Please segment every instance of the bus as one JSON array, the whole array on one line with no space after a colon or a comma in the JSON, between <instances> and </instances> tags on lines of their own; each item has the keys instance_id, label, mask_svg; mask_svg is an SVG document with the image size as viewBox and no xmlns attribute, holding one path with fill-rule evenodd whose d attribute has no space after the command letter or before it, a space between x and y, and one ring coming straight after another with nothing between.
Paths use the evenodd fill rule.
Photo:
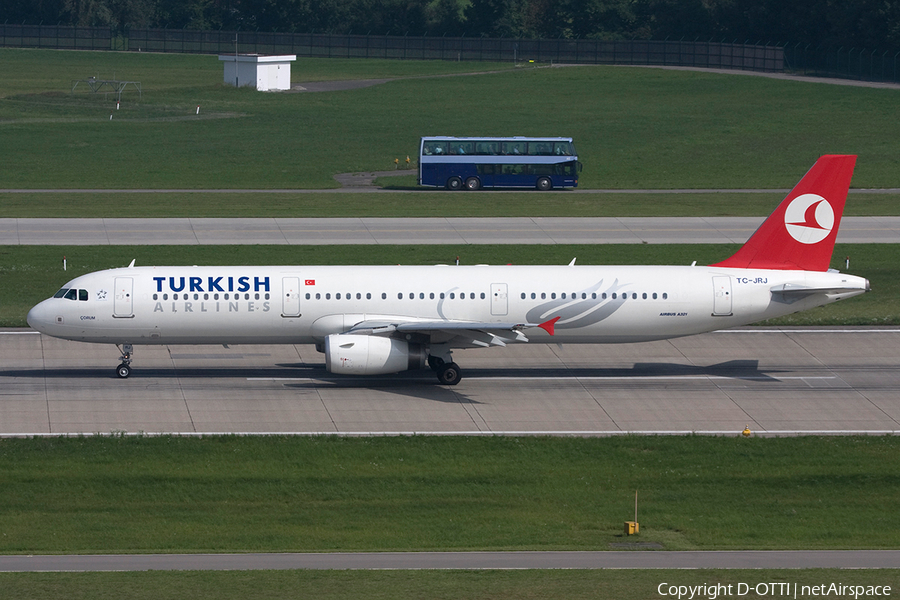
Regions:
<instances>
[{"instance_id":1,"label":"bus","mask_svg":"<svg viewBox=\"0 0 900 600\"><path fill-rule=\"evenodd\" d=\"M556 188L576 187L581 164L578 160L572 138L554 137L462 137L435 136L421 138L419 155L418 182L421 186L444 187L450 190L504 187L530 187L544 191Z\"/></svg>"}]
</instances>

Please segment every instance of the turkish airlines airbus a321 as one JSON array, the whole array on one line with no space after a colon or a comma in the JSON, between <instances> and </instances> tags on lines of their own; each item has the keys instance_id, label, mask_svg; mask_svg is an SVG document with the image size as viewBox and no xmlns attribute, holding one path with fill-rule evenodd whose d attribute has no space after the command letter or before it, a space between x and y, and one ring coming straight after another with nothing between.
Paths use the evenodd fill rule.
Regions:
<instances>
[{"instance_id":1,"label":"turkish airlines airbus a321","mask_svg":"<svg viewBox=\"0 0 900 600\"><path fill-rule=\"evenodd\" d=\"M431 367L442 384L458 384L462 371L452 358L452 349L499 346L514 343L622 343L665 339L739 326L820 306L869 291L868 280L828 269L856 158L855 156L822 156L766 221L730 259L708 266L575 266L500 266L363 266L137 267L118 268L79 276L28 312L28 324L42 333L63 339L119 345L122 355L116 374L129 377L134 345L221 344L314 344L325 356L325 368L333 374L374 375Z\"/></svg>"}]
</instances>

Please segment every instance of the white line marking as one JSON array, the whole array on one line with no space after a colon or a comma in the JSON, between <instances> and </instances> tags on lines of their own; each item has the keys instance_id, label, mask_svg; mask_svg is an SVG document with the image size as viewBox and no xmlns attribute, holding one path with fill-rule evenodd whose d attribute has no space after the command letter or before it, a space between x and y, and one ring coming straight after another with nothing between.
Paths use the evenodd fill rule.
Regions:
<instances>
[{"instance_id":1,"label":"white line marking","mask_svg":"<svg viewBox=\"0 0 900 600\"><path fill-rule=\"evenodd\" d=\"M646 380L731 380L735 379L774 380L828 380L837 379L837 376L789 376L785 377L767 376L729 376L707 375L684 376L586 376L571 375L571 376L537 377L509 377L501 376L467 377L467 381L476 380L491 381L498 380L531 381L582 380L612 381L617 380L631 381ZM246 381L265 381L344 382L359 382L372 380L372 378L356 378L352 376L337 378L326 378L308 377L302 378L280 377L248 377ZM406 380L394 378L378 379L385 382L402 381Z\"/></svg>"}]
</instances>

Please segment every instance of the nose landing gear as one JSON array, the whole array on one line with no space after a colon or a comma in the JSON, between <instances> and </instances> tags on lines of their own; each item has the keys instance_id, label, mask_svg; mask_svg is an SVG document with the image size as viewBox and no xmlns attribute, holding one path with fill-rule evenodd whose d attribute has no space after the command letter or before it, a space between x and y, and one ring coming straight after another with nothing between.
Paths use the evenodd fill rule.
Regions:
<instances>
[{"instance_id":1,"label":"nose landing gear","mask_svg":"<svg viewBox=\"0 0 900 600\"><path fill-rule=\"evenodd\" d=\"M127 378L131 373L131 366L133 351L133 344L124 344L120 347L117 345L121 353L120 359L122 362L116 369L116 375L120 378Z\"/></svg>"}]
</instances>

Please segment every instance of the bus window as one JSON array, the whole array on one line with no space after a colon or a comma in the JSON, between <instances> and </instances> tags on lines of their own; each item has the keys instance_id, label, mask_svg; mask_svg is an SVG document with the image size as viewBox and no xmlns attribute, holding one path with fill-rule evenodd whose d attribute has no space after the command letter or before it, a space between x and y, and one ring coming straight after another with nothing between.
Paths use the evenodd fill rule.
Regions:
<instances>
[{"instance_id":1,"label":"bus window","mask_svg":"<svg viewBox=\"0 0 900 600\"><path fill-rule=\"evenodd\" d=\"M476 154L481 155L495 155L499 153L498 148L499 144L496 142L490 141L492 142L477 142L475 145L475 150Z\"/></svg>"},{"instance_id":2,"label":"bus window","mask_svg":"<svg viewBox=\"0 0 900 600\"><path fill-rule=\"evenodd\" d=\"M478 175L493 175L495 172L495 165L491 164L476 164L476 171Z\"/></svg>"},{"instance_id":3,"label":"bus window","mask_svg":"<svg viewBox=\"0 0 900 600\"><path fill-rule=\"evenodd\" d=\"M523 155L527 153L527 142L515 142L509 141L507 142L502 142L501 147L501 153L505 155Z\"/></svg>"},{"instance_id":4,"label":"bus window","mask_svg":"<svg viewBox=\"0 0 900 600\"><path fill-rule=\"evenodd\" d=\"M474 148L474 142L454 142L450 144L450 154L465 155L471 155L475 153Z\"/></svg>"},{"instance_id":5,"label":"bus window","mask_svg":"<svg viewBox=\"0 0 900 600\"><path fill-rule=\"evenodd\" d=\"M448 146L447 142L430 141L426 141L423 145L423 154L428 155L441 155L448 154Z\"/></svg>"},{"instance_id":6,"label":"bus window","mask_svg":"<svg viewBox=\"0 0 900 600\"><path fill-rule=\"evenodd\" d=\"M568 142L555 142L554 147L553 154L561 156L569 156L573 155L572 144Z\"/></svg>"},{"instance_id":7,"label":"bus window","mask_svg":"<svg viewBox=\"0 0 900 600\"><path fill-rule=\"evenodd\" d=\"M531 142L529 145L529 155L552 155L552 143L548 142Z\"/></svg>"}]
</instances>

